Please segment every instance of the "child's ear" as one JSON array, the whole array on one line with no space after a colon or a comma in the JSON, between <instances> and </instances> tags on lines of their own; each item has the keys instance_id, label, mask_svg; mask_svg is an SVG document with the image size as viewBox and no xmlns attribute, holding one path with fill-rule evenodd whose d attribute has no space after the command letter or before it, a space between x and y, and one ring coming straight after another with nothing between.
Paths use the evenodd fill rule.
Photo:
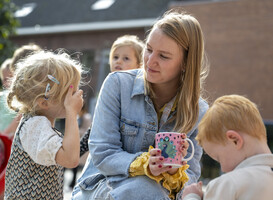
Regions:
<instances>
[{"instance_id":1,"label":"child's ear","mask_svg":"<svg viewBox=\"0 0 273 200\"><path fill-rule=\"evenodd\" d=\"M228 130L226 133L227 140L231 142L235 145L238 150L241 149L244 143L243 137L237 132L232 130Z\"/></svg>"},{"instance_id":2,"label":"child's ear","mask_svg":"<svg viewBox=\"0 0 273 200\"><path fill-rule=\"evenodd\" d=\"M48 107L49 105L47 100L43 98L39 98L37 99L37 103L39 107L39 108L44 110L48 109Z\"/></svg>"}]
</instances>

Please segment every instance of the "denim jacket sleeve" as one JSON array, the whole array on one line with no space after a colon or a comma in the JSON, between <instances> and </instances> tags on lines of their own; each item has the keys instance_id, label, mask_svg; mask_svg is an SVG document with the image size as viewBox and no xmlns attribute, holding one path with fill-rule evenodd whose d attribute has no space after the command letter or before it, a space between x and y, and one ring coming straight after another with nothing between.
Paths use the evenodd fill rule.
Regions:
<instances>
[{"instance_id":1,"label":"denim jacket sleeve","mask_svg":"<svg viewBox=\"0 0 273 200\"><path fill-rule=\"evenodd\" d=\"M109 75L105 80L102 86L98 99L95 111L89 143L89 148L91 155L93 163L100 171L100 172L106 176L115 176L117 175L125 177L129 177L129 168L132 161L143 152L139 152L134 154L123 150L123 146L121 138L120 129L121 107L121 89L119 79L115 73Z\"/></svg>"}]
</instances>

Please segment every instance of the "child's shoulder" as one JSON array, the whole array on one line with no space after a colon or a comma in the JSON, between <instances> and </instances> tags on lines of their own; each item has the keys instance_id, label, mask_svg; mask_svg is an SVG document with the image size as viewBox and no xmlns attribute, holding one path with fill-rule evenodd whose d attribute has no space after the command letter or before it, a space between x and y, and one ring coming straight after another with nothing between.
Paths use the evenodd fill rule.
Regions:
<instances>
[{"instance_id":1,"label":"child's shoulder","mask_svg":"<svg viewBox=\"0 0 273 200\"><path fill-rule=\"evenodd\" d=\"M56 133L52 128L51 122L45 117L43 116L30 116L32 117L23 116L23 120L22 118L19 126L22 126L21 131L21 138L27 135L29 136L32 135L53 135Z\"/></svg>"},{"instance_id":2,"label":"child's shoulder","mask_svg":"<svg viewBox=\"0 0 273 200\"><path fill-rule=\"evenodd\" d=\"M30 125L34 125L35 127L37 126L41 126L42 124L47 126L51 126L51 124L49 120L44 116L35 116L27 117L29 116L24 116L24 120L26 121L26 124Z\"/></svg>"}]
</instances>

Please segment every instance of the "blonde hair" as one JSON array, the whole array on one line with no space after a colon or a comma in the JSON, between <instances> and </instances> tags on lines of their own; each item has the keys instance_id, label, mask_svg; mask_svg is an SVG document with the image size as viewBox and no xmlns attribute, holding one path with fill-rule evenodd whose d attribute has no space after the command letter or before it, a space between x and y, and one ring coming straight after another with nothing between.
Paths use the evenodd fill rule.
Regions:
<instances>
[{"instance_id":1,"label":"blonde hair","mask_svg":"<svg viewBox=\"0 0 273 200\"><path fill-rule=\"evenodd\" d=\"M33 43L28 43L30 44L24 45L15 50L14 54L13 55L11 65L11 70L13 73L16 69L16 63L22 59L23 59L29 55L30 55L41 50L42 50L41 47Z\"/></svg>"},{"instance_id":2,"label":"blonde hair","mask_svg":"<svg viewBox=\"0 0 273 200\"><path fill-rule=\"evenodd\" d=\"M181 67L180 86L177 90L177 99L178 97L176 119L174 130L180 132L189 132L194 126L198 120L199 108L199 99L203 90L203 83L207 75L208 69L207 61L205 55L203 34L199 23L192 15L177 12L172 10L165 13L162 18L157 21L152 28L152 30L158 28L165 34L176 42L181 48L184 54L183 63L181 60ZM153 99L154 95L150 83L146 79L146 73L144 73L146 93L150 95Z\"/></svg>"},{"instance_id":3,"label":"blonde hair","mask_svg":"<svg viewBox=\"0 0 273 200\"><path fill-rule=\"evenodd\" d=\"M218 98L208 110L202 119L198 127L198 134L196 139L201 146L204 140L206 141L220 143L225 145L226 139L225 134L228 130L232 130L244 133L259 139L260 140L267 140L266 134L266 130L261 116L256 105L248 99L242 96L238 95L227 95Z\"/></svg>"},{"instance_id":4,"label":"blonde hair","mask_svg":"<svg viewBox=\"0 0 273 200\"><path fill-rule=\"evenodd\" d=\"M109 61L110 65L111 65L113 57L113 54L116 49L120 47L129 46L134 50L138 65L141 66L142 64L142 57L144 45L144 42L140 40L137 36L133 35L123 35L125 36L118 37L114 42L112 45L110 52Z\"/></svg>"},{"instance_id":5,"label":"blonde hair","mask_svg":"<svg viewBox=\"0 0 273 200\"><path fill-rule=\"evenodd\" d=\"M0 70L0 77L2 81L4 80L4 76L3 71L7 69L8 70L10 71L10 68L12 59L10 58L6 59L1 65Z\"/></svg>"},{"instance_id":6,"label":"blonde hair","mask_svg":"<svg viewBox=\"0 0 273 200\"><path fill-rule=\"evenodd\" d=\"M45 93L47 84L50 84L50 89L47 94L50 101L54 101L54 103L58 103L63 102L66 94L70 85L78 86L81 80L82 66L78 61L74 60L67 54L61 51L59 53L55 53L48 51L40 51L36 53L27 57L23 60L17 63L18 67L11 85L10 90L7 101L10 108L21 113L33 115L37 115L37 104L36 102L38 98L45 98ZM59 85L47 77L51 75L59 81ZM18 107L13 106L14 101L19 103Z\"/></svg>"}]
</instances>

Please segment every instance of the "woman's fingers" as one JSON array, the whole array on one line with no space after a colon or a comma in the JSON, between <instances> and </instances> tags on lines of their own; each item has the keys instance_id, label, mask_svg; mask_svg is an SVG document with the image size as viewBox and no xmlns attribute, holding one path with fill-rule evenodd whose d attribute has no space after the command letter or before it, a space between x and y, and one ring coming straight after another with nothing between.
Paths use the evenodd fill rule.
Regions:
<instances>
[{"instance_id":1,"label":"woman's fingers","mask_svg":"<svg viewBox=\"0 0 273 200\"><path fill-rule=\"evenodd\" d=\"M151 155L149 159L149 168L152 175L157 176L172 169L172 167L170 166L164 166L164 158L165 157L161 156L161 150L156 148L149 151L150 155Z\"/></svg>"},{"instance_id":2,"label":"woman's fingers","mask_svg":"<svg viewBox=\"0 0 273 200\"><path fill-rule=\"evenodd\" d=\"M157 164L163 164L164 160L164 157L160 156L151 156L149 162L149 163L154 165Z\"/></svg>"},{"instance_id":3,"label":"woman's fingers","mask_svg":"<svg viewBox=\"0 0 273 200\"><path fill-rule=\"evenodd\" d=\"M186 139L187 137L188 136L184 133L181 133L181 135L182 139Z\"/></svg>"}]
</instances>

